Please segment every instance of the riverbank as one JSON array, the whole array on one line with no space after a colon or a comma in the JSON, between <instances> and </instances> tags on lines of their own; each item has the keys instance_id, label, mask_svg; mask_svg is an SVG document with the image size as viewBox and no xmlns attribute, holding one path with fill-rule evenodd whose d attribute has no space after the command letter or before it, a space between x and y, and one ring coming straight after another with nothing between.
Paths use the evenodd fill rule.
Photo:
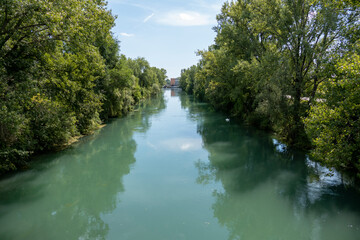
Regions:
<instances>
[{"instance_id":1,"label":"riverbank","mask_svg":"<svg viewBox=\"0 0 360 240\"><path fill-rule=\"evenodd\" d=\"M273 130L279 138L289 146L302 149L311 147L310 156L326 165L353 172L360 180L360 107L359 60L360 41L356 29L358 29L359 1L341 1L341 4L326 4L320 3L315 7L320 10L313 16L313 4L305 1L299 6L290 1L267 2L263 1L247 1L243 0L224 4L217 18L218 22L214 29L216 33L214 43L205 50L196 52L200 58L198 63L181 71L180 86L187 92L193 94L200 99L205 100L217 109L226 111L260 128ZM332 29L327 26L337 26Z\"/></svg>"},{"instance_id":2,"label":"riverbank","mask_svg":"<svg viewBox=\"0 0 360 240\"><path fill-rule=\"evenodd\" d=\"M32 163L32 170L14 174L0 181L0 239L50 239L54 240L99 238L108 240L127 239L135 240L154 239L205 239L209 240L230 239L265 239L269 236L276 239L358 240L360 228L360 193L337 173L332 172L309 159L304 152L287 150L268 133L237 123L220 112L213 111L211 106L179 91L165 90L164 97L160 96L142 102L135 111L124 117L112 120L100 131L83 139L66 150L40 156Z\"/></svg>"},{"instance_id":3,"label":"riverbank","mask_svg":"<svg viewBox=\"0 0 360 240\"><path fill-rule=\"evenodd\" d=\"M32 146L30 151L25 148L15 149L17 148L0 149L0 176L9 173L14 173L18 171L25 171L29 169L30 163L32 160L40 155L45 154L53 153L65 150L83 138L87 136L91 135L96 131L106 126L107 122L115 117L111 118L107 117L107 120L96 126L93 126L90 130L83 134L77 131L77 135L73 136L69 136L65 139L60 137L60 142L54 142L46 148L44 148L41 146ZM142 102L146 101L154 95L160 94L156 92L151 93L150 91L145 93L146 97L142 97L135 105L128 107L126 111L121 114L121 118L125 116L133 111L136 111L136 107L143 103ZM45 129L48 126L44 126Z\"/></svg>"}]
</instances>

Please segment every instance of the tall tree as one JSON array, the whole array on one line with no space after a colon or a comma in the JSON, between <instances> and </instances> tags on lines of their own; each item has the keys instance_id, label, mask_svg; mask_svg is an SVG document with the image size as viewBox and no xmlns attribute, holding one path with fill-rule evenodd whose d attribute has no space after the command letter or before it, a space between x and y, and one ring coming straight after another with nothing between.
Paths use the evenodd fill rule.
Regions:
<instances>
[{"instance_id":1,"label":"tall tree","mask_svg":"<svg viewBox=\"0 0 360 240\"><path fill-rule=\"evenodd\" d=\"M343 51L342 43L348 41L347 30L353 28L357 24L357 11L351 11L346 4L340 6L335 2L328 0L298 0L294 1L286 0L240 0L225 3L222 8L221 13L217 16L218 24L214 29L217 34L214 45L210 47L209 51L201 52L202 58L197 76L198 83L194 84L195 93L201 93L211 102L215 105L221 103L222 109L226 109L234 114L243 116L247 119L262 115L265 119L272 114L263 112L264 107L275 109L281 105L275 113L283 119L281 126L278 131L290 145L306 141L303 119L310 104L314 102L319 85L330 76L334 63L334 54ZM280 122L272 120L269 125L273 122Z\"/></svg>"},{"instance_id":2,"label":"tall tree","mask_svg":"<svg viewBox=\"0 0 360 240\"><path fill-rule=\"evenodd\" d=\"M165 76L165 71L151 67L145 59L130 60L119 54L119 42L112 36L111 29L114 24L114 18L106 7L106 2L101 0L4 0L0 2L0 171L13 169L24 164L25 158L34 152L47 151L63 146L73 137L80 134L88 134L98 127L102 120L124 114L131 110L134 104L144 97L160 91L160 84ZM144 84L147 80L151 84Z\"/></svg>"}]
</instances>

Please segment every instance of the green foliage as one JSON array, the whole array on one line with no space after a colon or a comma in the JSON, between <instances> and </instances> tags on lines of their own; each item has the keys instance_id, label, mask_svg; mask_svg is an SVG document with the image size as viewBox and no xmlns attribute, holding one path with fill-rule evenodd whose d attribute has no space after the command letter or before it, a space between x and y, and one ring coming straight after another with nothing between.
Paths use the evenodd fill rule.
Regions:
<instances>
[{"instance_id":1,"label":"green foliage","mask_svg":"<svg viewBox=\"0 0 360 240\"><path fill-rule=\"evenodd\" d=\"M336 76L321 86L323 101L319 102L311 107L309 116L306 120L306 129L313 142L315 147L312 154L315 158L328 164L337 167L345 169L351 169L360 172L360 86L360 45L358 41L357 47L358 51L348 54L337 63L336 68Z\"/></svg>"},{"instance_id":2,"label":"green foliage","mask_svg":"<svg viewBox=\"0 0 360 240\"><path fill-rule=\"evenodd\" d=\"M197 52L201 57L198 64L182 71L181 80L181 88L210 103L216 108L241 118L246 122L264 129L272 129L282 141L293 147L300 148L310 148L312 142L315 147L313 155L328 162L335 161L333 165L359 169L358 150L358 120L357 97L358 87L352 79L359 73L355 64L351 64L347 58L357 59L359 33L359 5L356 1L348 0L339 1L329 0L301 0L297 1L277 0L240 0L225 2L217 19L217 25L213 28L216 33L215 43L206 50ZM351 66L351 74L347 71L345 66ZM351 58L346 52L352 52Z\"/></svg>"},{"instance_id":3,"label":"green foliage","mask_svg":"<svg viewBox=\"0 0 360 240\"><path fill-rule=\"evenodd\" d=\"M10 171L17 170L18 168L22 168L27 166L27 161L31 153L32 152L26 151L24 151L16 149L5 150L3 149L0 153L0 174Z\"/></svg>"},{"instance_id":4,"label":"green foliage","mask_svg":"<svg viewBox=\"0 0 360 240\"><path fill-rule=\"evenodd\" d=\"M54 102L44 96L38 94L32 97L27 108L28 108L27 115L30 120L29 125L31 130L32 140L32 144L31 149L35 151L53 150L57 143L64 143L68 141L71 137L75 135L77 131L76 126L76 119L71 112L67 112L65 107L60 105L58 102Z\"/></svg>"},{"instance_id":5,"label":"green foliage","mask_svg":"<svg viewBox=\"0 0 360 240\"><path fill-rule=\"evenodd\" d=\"M105 0L49 0L6 0L0 2L0 173L25 166L29 156L33 153L53 150L66 144L74 137L80 134L89 134L99 126L103 120L125 114L132 110L134 105L144 98L158 93L166 78L166 70L153 67L143 58L133 60L119 54L119 44L110 31L114 24L114 18L106 7Z\"/></svg>"},{"instance_id":6,"label":"green foliage","mask_svg":"<svg viewBox=\"0 0 360 240\"><path fill-rule=\"evenodd\" d=\"M74 49L75 53L67 53L64 48L59 47L58 51L52 54L45 54L44 61L44 68L47 69L46 76L42 83L50 96L52 96L61 103L74 112L77 120L77 129L83 134L89 133L97 127L100 123L99 114L101 110L101 103L99 95L96 94L94 90L97 79L103 76L105 67L103 60L98 51L94 46L89 45L85 47Z\"/></svg>"},{"instance_id":7,"label":"green foliage","mask_svg":"<svg viewBox=\"0 0 360 240\"><path fill-rule=\"evenodd\" d=\"M197 73L198 67L194 65L187 69L183 69L181 72L180 83L180 87L185 91L188 93L192 94L194 89L195 77L196 71Z\"/></svg>"},{"instance_id":8,"label":"green foliage","mask_svg":"<svg viewBox=\"0 0 360 240\"><path fill-rule=\"evenodd\" d=\"M134 75L138 80L138 82L139 86L144 89L142 89L142 93L145 97L149 97L151 95L156 94L160 91L160 87L164 85L165 84L166 74L166 70L164 69L158 69L154 67L150 67L149 63L143 58L138 58L133 60L129 59L128 60L128 64L131 69L132 69Z\"/></svg>"},{"instance_id":9,"label":"green foliage","mask_svg":"<svg viewBox=\"0 0 360 240\"><path fill-rule=\"evenodd\" d=\"M11 110L5 105L2 105L0 111L0 144L1 149L9 148L13 146L18 142L27 137L28 132L29 128L29 120L25 116L21 114L17 111Z\"/></svg>"}]
</instances>

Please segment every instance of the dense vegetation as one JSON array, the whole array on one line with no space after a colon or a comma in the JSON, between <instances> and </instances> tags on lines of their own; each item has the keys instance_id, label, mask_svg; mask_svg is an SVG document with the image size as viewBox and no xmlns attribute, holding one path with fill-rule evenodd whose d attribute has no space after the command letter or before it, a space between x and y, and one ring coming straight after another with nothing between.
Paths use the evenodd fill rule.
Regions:
<instances>
[{"instance_id":1,"label":"dense vegetation","mask_svg":"<svg viewBox=\"0 0 360 240\"><path fill-rule=\"evenodd\" d=\"M214 28L216 34L215 43L206 50L197 52L202 57L198 64L182 71L180 83L184 90L210 103L215 107L258 127L274 131L280 139L290 146L300 148L312 148L312 156L332 166L360 172L360 32L359 23L360 5L357 1L309 0L239 0L225 3L217 18L218 24Z\"/></svg>"},{"instance_id":2,"label":"dense vegetation","mask_svg":"<svg viewBox=\"0 0 360 240\"><path fill-rule=\"evenodd\" d=\"M116 117L127 113L142 99L158 93L165 82L166 70L153 67L143 58L131 59L119 54L119 44L110 31L114 24L114 18L106 7L106 2L101 0L4 0L0 2L0 173L26 165L26 161L32 153L53 150L62 146L77 136L90 133L109 117Z\"/></svg>"}]
</instances>

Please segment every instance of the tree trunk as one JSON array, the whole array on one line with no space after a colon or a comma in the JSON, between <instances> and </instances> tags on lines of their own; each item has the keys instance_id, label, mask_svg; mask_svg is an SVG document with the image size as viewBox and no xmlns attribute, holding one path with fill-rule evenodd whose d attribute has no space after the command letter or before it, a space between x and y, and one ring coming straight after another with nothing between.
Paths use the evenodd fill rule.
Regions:
<instances>
[{"instance_id":1,"label":"tree trunk","mask_svg":"<svg viewBox=\"0 0 360 240\"><path fill-rule=\"evenodd\" d=\"M317 75L315 75L314 79L313 88L310 96L309 103L309 107L311 106L314 101L316 92L318 87L319 83Z\"/></svg>"}]
</instances>

